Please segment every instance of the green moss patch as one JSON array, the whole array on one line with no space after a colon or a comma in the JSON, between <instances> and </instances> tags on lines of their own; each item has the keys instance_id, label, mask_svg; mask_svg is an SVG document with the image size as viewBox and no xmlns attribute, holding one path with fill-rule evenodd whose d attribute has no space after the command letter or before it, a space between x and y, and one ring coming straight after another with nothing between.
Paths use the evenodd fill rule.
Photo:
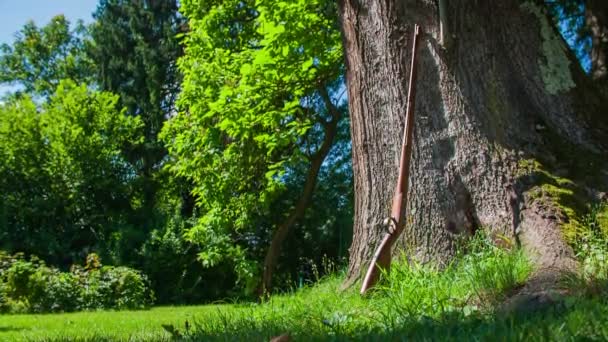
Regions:
<instances>
[{"instance_id":1,"label":"green moss patch","mask_svg":"<svg viewBox=\"0 0 608 342\"><path fill-rule=\"evenodd\" d=\"M588 209L586 205L588 198L583 194L581 189L571 180L567 178L558 176L548 171L541 163L534 159L525 159L520 161L518 176L526 178L531 187L526 194L528 199L539 204L548 209L549 215L552 211L557 219L561 221L565 238L569 243L573 243L578 235L585 229L581 222Z\"/></svg>"},{"instance_id":2,"label":"green moss patch","mask_svg":"<svg viewBox=\"0 0 608 342\"><path fill-rule=\"evenodd\" d=\"M589 189L606 191L608 186L608 178L604 172L608 169L608 158L600 153L587 146L578 145L565 138L566 133L558 132L549 125L547 129L541 131L542 144L535 154L519 161L516 175L523 186L528 200L537 201L546 206L549 215L553 212L562 225L565 239L574 247L586 236L590 233L591 228L588 223L592 210L599 205ZM608 225L608 212L596 215L604 226ZM601 234L603 238L608 239L608 228L604 228Z\"/></svg>"},{"instance_id":3,"label":"green moss patch","mask_svg":"<svg viewBox=\"0 0 608 342\"><path fill-rule=\"evenodd\" d=\"M604 238L608 239L608 206L603 206L604 210L594 214L592 210L595 204L583 185L584 181L576 181L570 178L572 174L576 175L577 168L567 169L558 175L536 159L521 159L518 164L518 176L526 182L530 189L525 192L528 199L547 208L548 215L554 214L555 218L561 223L565 240L574 247L578 243L593 230L597 229L589 225L589 215L593 214L597 221L597 226L603 227L598 231ZM590 174L583 174L583 178L587 178Z\"/></svg>"}]
</instances>

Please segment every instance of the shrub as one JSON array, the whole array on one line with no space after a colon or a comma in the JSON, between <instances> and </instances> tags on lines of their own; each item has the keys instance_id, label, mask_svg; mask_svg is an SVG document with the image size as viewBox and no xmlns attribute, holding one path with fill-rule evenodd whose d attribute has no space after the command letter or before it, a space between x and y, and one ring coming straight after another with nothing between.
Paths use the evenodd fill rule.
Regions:
<instances>
[{"instance_id":1,"label":"shrub","mask_svg":"<svg viewBox=\"0 0 608 342\"><path fill-rule=\"evenodd\" d=\"M147 277L138 271L125 267L117 267L105 266L100 268L87 271L81 274L84 286L83 298L84 308L89 309L142 309L148 307L153 303L154 297L153 293L150 289Z\"/></svg>"},{"instance_id":2,"label":"shrub","mask_svg":"<svg viewBox=\"0 0 608 342\"><path fill-rule=\"evenodd\" d=\"M568 274L565 280L565 285L582 295L601 298L605 297L608 292L608 202L593 204L589 212L582 220L582 224L577 240L573 242L573 247L580 265L580 270L576 273Z\"/></svg>"},{"instance_id":3,"label":"shrub","mask_svg":"<svg viewBox=\"0 0 608 342\"><path fill-rule=\"evenodd\" d=\"M0 313L4 313L9 311L10 307L8 301L8 296L6 291L6 287L4 283L0 281Z\"/></svg>"},{"instance_id":4,"label":"shrub","mask_svg":"<svg viewBox=\"0 0 608 342\"><path fill-rule=\"evenodd\" d=\"M205 268L198 259L200 250L198 246L187 241L182 233L193 226L194 220L184 220L180 215L174 215L163 228L153 231L141 250L143 262L142 266L145 273L149 278L158 302L164 304L202 302L216 299L215 295L226 296L234 285L235 280L232 276L233 268L221 264L211 268ZM203 279L214 279L210 284L201 281Z\"/></svg>"},{"instance_id":5,"label":"shrub","mask_svg":"<svg viewBox=\"0 0 608 342\"><path fill-rule=\"evenodd\" d=\"M24 260L22 256L16 254L16 256L12 263L5 272L5 277L8 295L17 300L27 298L32 288L30 282L30 278L36 271L36 269L41 266L33 262Z\"/></svg>"},{"instance_id":6,"label":"shrub","mask_svg":"<svg viewBox=\"0 0 608 342\"><path fill-rule=\"evenodd\" d=\"M608 203L600 203L591 206L590 211L583 219L584 228L582 229L581 236L576 242L574 247L577 253L577 256L581 262L582 268L581 276L588 281L604 281L608 280Z\"/></svg>"},{"instance_id":7,"label":"shrub","mask_svg":"<svg viewBox=\"0 0 608 342\"><path fill-rule=\"evenodd\" d=\"M114 268L109 268L105 269L105 275L110 283L113 290L113 296L115 300L114 307L121 309L141 309L150 305L153 301L153 295L149 288L147 278L138 271L125 267L118 267Z\"/></svg>"},{"instance_id":8,"label":"shrub","mask_svg":"<svg viewBox=\"0 0 608 342\"><path fill-rule=\"evenodd\" d=\"M4 251L0 250L0 276L11 266L13 257L11 255Z\"/></svg>"},{"instance_id":9,"label":"shrub","mask_svg":"<svg viewBox=\"0 0 608 342\"><path fill-rule=\"evenodd\" d=\"M79 294L80 290L78 279L73 273L61 272L56 269L42 266L38 268L35 273L30 276L29 281L29 292L27 298L31 312L51 312L74 311L80 309L80 298Z\"/></svg>"},{"instance_id":10,"label":"shrub","mask_svg":"<svg viewBox=\"0 0 608 342\"><path fill-rule=\"evenodd\" d=\"M152 304L154 297L146 277L138 271L125 267L102 266L98 256L94 254L88 255L85 267L74 265L70 272L63 272L47 266L41 261L34 257L27 260L20 254L9 257L5 253L0 256L0 312L63 312L81 310L112 309L140 309L148 307Z\"/></svg>"}]
</instances>

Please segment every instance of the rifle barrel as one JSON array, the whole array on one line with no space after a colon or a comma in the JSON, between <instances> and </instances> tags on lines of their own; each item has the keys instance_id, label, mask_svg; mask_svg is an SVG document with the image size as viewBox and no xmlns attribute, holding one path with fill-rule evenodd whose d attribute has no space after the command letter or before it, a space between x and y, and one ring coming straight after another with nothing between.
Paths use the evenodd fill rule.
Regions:
<instances>
[{"instance_id":1,"label":"rifle barrel","mask_svg":"<svg viewBox=\"0 0 608 342\"><path fill-rule=\"evenodd\" d=\"M417 74L416 65L416 59L418 43L418 37L420 33L420 26L416 24L414 30L411 61L405 124L400 159L399 173L391 210L391 219L389 223L394 228L389 230L381 242L376 251L370 264L362 285L360 293L364 294L378 282L381 269L390 270L392 246L404 229L405 221L405 216L404 209L407 201L409 170L412 150L412 146L414 122L414 115L416 91L416 78Z\"/></svg>"}]
</instances>

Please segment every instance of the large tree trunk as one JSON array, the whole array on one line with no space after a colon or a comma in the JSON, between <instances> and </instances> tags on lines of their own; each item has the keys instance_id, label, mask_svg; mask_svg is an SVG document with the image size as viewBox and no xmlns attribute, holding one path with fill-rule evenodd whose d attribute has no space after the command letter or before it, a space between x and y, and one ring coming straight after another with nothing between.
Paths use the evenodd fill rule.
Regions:
<instances>
[{"instance_id":1,"label":"large tree trunk","mask_svg":"<svg viewBox=\"0 0 608 342\"><path fill-rule=\"evenodd\" d=\"M595 164L591 167L598 170L606 151L604 104L595 91L540 7L515 0L491 1L448 1L444 15L444 46L440 38L438 2L427 0L342 0L340 6L346 57L355 187L355 218L347 285L359 279L383 234L381 222L389 213L392 194L396 180L406 105L412 30L415 23L421 24L423 32L420 46L413 159L411 165L407 227L397 248L418 260L445 263L452 256L461 237L480 229L512 238L532 252L541 269L572 269L575 264L572 251L563 238L562 225L575 223L571 208L563 208L559 191L572 191L575 196L594 196L606 183L607 174L597 171L591 175L577 173L582 165L577 158L586 153ZM577 182L570 184L565 177Z\"/></svg>"}]
</instances>

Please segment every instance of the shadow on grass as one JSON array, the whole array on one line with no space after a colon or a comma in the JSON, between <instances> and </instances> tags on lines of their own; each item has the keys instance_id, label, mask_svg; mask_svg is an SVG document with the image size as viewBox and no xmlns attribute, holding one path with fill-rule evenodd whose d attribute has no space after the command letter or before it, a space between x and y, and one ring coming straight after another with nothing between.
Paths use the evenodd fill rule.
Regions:
<instances>
[{"instance_id":1,"label":"shadow on grass","mask_svg":"<svg viewBox=\"0 0 608 342\"><path fill-rule=\"evenodd\" d=\"M503 315L480 315L464 316L460 314L448 314L436 319L425 317L414 319L403 317L393 317L385 322L357 325L356 320L339 325L322 324L326 329L305 328L305 326L286 324L290 321L281 322L250 322L244 321L226 322L223 327L217 326L213 329L199 327L185 340L200 341L269 341L272 337L287 333L292 337L291 341L463 341L471 340L486 341L531 341L580 340L608 340L608 310L606 301L570 298L559 304L532 312Z\"/></svg>"},{"instance_id":2,"label":"shadow on grass","mask_svg":"<svg viewBox=\"0 0 608 342\"><path fill-rule=\"evenodd\" d=\"M0 325L0 333L9 332L14 332L28 330L28 328L21 327L3 326Z\"/></svg>"},{"instance_id":3,"label":"shadow on grass","mask_svg":"<svg viewBox=\"0 0 608 342\"><path fill-rule=\"evenodd\" d=\"M437 318L424 317L415 319L387 314L382 321L364 320L353 317L331 324L327 322L312 322L310 317L285 317L279 320L252 320L240 318L222 317L213 322L197 322L187 330L179 329L172 337L165 333L161 333L143 338L135 336L125 339L118 339L102 335L84 338L66 337L38 340L43 341L85 341L89 342L125 340L132 341L269 341L273 337L288 333L293 341L477 341L608 341L608 300L604 299L567 298L562 302L551 307L529 312L519 312L507 315L476 315L466 316L456 313L449 313Z\"/></svg>"}]
</instances>

